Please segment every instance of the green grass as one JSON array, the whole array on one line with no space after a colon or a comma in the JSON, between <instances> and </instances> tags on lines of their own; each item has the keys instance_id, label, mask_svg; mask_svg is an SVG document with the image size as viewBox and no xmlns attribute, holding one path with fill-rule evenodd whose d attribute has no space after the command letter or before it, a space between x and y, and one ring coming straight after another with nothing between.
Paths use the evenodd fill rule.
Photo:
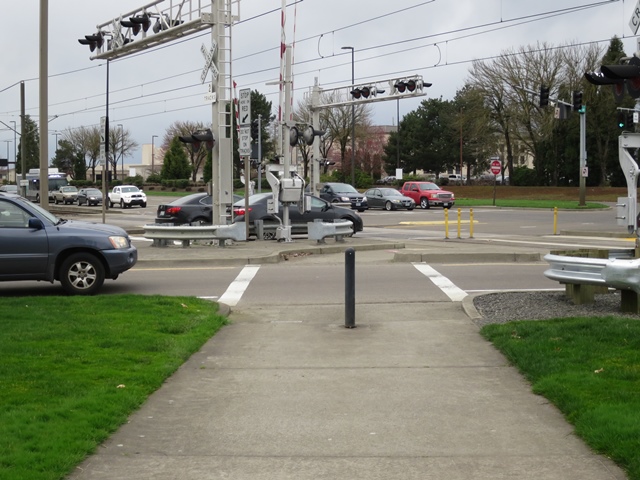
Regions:
<instances>
[{"instance_id":1,"label":"green grass","mask_svg":"<svg viewBox=\"0 0 640 480\"><path fill-rule=\"evenodd\" d=\"M217 313L217 304L190 297L173 297L123 295L117 296L75 297L26 297L1 299L0 332L0 479L41 480L62 478L112 433L187 359L203 345L227 320Z\"/></svg>"},{"instance_id":2,"label":"green grass","mask_svg":"<svg viewBox=\"0 0 640 480\"><path fill-rule=\"evenodd\" d=\"M600 209L609 208L607 205L593 202L585 202L585 206L579 206L577 201L559 200L502 199L496 199L495 206L499 207L520 208L527 208L552 209L556 207L560 209ZM493 199L480 199L456 198L455 206L460 207L468 207L493 206Z\"/></svg>"},{"instance_id":3,"label":"green grass","mask_svg":"<svg viewBox=\"0 0 640 480\"><path fill-rule=\"evenodd\" d=\"M609 457L628 472L630 480L640 480L640 321L613 317L598 318L580 318L517 322L485 326L481 331L525 376L531 383L534 392L544 396L557 406L574 426L577 434L596 451Z\"/></svg>"}]
</instances>

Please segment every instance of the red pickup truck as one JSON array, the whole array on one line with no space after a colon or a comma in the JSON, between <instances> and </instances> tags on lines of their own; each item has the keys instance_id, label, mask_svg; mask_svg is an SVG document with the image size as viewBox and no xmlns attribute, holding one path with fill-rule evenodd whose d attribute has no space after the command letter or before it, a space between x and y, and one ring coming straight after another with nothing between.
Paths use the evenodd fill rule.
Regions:
<instances>
[{"instance_id":1,"label":"red pickup truck","mask_svg":"<svg viewBox=\"0 0 640 480\"><path fill-rule=\"evenodd\" d=\"M423 209L427 209L433 206L441 206L444 208L452 208L455 202L455 197L452 192L443 190L434 183L425 181L409 181L404 183L400 191L404 195L411 198Z\"/></svg>"}]
</instances>

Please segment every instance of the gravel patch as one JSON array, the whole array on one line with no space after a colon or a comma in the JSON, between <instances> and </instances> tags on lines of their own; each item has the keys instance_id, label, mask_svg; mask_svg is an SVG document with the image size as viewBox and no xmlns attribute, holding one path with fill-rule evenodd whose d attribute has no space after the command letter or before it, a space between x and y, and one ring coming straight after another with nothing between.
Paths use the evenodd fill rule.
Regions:
<instances>
[{"instance_id":1,"label":"gravel patch","mask_svg":"<svg viewBox=\"0 0 640 480\"><path fill-rule=\"evenodd\" d=\"M621 297L618 291L614 293L602 294L595 294L595 303L591 304L575 305L565 296L564 292L510 292L487 294L475 297L473 301L475 307L482 317L474 321L481 326L493 323L504 323L521 320L542 320L554 318L575 317L592 317L615 316L636 319L640 319L640 315L620 312Z\"/></svg>"}]
</instances>

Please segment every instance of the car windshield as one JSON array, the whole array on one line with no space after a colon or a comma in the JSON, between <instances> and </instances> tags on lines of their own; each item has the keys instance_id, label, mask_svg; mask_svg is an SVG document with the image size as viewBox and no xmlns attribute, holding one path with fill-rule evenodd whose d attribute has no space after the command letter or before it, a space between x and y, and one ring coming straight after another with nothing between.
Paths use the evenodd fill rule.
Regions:
<instances>
[{"instance_id":1,"label":"car windshield","mask_svg":"<svg viewBox=\"0 0 640 480\"><path fill-rule=\"evenodd\" d=\"M398 191L396 189L388 188L384 188L386 189L381 189L382 194L385 196L402 196L402 194Z\"/></svg>"},{"instance_id":2,"label":"car windshield","mask_svg":"<svg viewBox=\"0 0 640 480\"><path fill-rule=\"evenodd\" d=\"M85 192L86 194L91 195L96 195L101 194L101 191L97 189L86 189Z\"/></svg>"},{"instance_id":3,"label":"car windshield","mask_svg":"<svg viewBox=\"0 0 640 480\"><path fill-rule=\"evenodd\" d=\"M53 224L57 224L62 220L57 217L48 211L44 209L39 205L35 203L32 203L28 200L22 197L16 199L16 201L21 202L28 204L28 208L30 208L38 212L38 214L45 218Z\"/></svg>"},{"instance_id":4,"label":"car windshield","mask_svg":"<svg viewBox=\"0 0 640 480\"><path fill-rule=\"evenodd\" d=\"M420 183L419 186L421 190L440 190L440 189L436 184L432 183Z\"/></svg>"},{"instance_id":5,"label":"car windshield","mask_svg":"<svg viewBox=\"0 0 640 480\"><path fill-rule=\"evenodd\" d=\"M76 192L77 190L77 188L73 186L68 186L70 187L63 187L62 190L64 192Z\"/></svg>"},{"instance_id":6,"label":"car windshield","mask_svg":"<svg viewBox=\"0 0 640 480\"><path fill-rule=\"evenodd\" d=\"M348 184L333 184L332 187L334 192L337 193L359 193L354 187Z\"/></svg>"},{"instance_id":7,"label":"car windshield","mask_svg":"<svg viewBox=\"0 0 640 480\"><path fill-rule=\"evenodd\" d=\"M122 190L123 193L139 192L139 190L138 188L134 186L129 186L131 187L123 187Z\"/></svg>"}]
</instances>

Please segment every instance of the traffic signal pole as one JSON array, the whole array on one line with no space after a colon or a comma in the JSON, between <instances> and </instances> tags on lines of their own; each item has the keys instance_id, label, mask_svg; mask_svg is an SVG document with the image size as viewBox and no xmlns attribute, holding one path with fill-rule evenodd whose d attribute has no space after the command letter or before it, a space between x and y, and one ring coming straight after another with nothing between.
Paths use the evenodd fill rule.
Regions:
<instances>
[{"instance_id":1,"label":"traffic signal pole","mask_svg":"<svg viewBox=\"0 0 640 480\"><path fill-rule=\"evenodd\" d=\"M586 108L584 107L580 109L580 167L579 192L579 206L586 206L585 196L586 198L586 179L588 175L587 163L586 162L587 157L586 150Z\"/></svg>"}]
</instances>

